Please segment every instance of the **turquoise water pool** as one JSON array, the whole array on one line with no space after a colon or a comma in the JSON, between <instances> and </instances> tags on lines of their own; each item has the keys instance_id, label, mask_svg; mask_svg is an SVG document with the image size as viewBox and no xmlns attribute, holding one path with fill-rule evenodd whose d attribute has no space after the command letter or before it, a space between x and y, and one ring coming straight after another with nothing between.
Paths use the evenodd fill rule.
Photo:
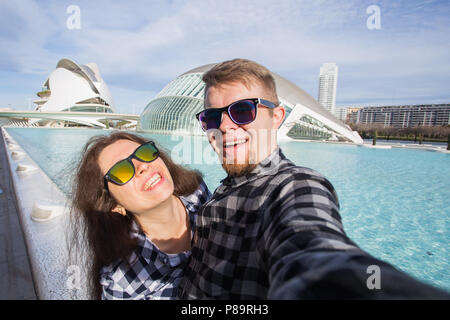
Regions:
<instances>
[{"instance_id":1,"label":"turquoise water pool","mask_svg":"<svg viewBox=\"0 0 450 320\"><path fill-rule=\"evenodd\" d=\"M402 149L372 149L359 147L352 145L343 145L292 141L279 144L282 150L296 164L312 168L322 173L332 182L338 193L341 207L341 214L346 232L360 247L376 257L391 263L400 269L421 280L450 291L449 227L450 219L450 155L436 152ZM72 169L76 166L80 153L87 139L98 134L106 134L110 131L82 129L10 128L6 129L35 161L66 194L70 194ZM167 150L171 150L171 155L179 162L200 170L204 174L205 180L212 192L225 174L205 139L198 137L185 137L150 134L142 135L154 139Z\"/></svg>"}]
</instances>

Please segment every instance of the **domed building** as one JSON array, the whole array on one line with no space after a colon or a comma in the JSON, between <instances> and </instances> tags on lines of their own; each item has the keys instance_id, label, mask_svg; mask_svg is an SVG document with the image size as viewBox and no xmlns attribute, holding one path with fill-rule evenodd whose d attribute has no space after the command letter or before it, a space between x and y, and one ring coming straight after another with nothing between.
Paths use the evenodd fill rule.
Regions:
<instances>
[{"instance_id":1,"label":"domed building","mask_svg":"<svg viewBox=\"0 0 450 320\"><path fill-rule=\"evenodd\" d=\"M149 103L145 108L140 117L140 130L148 132L171 134L184 134L196 135L204 134L194 114L203 110L204 90L204 83L201 78L203 74L212 68L216 64L209 64L191 70L179 76L163 88ZM321 106L318 102L302 89L286 79L272 72L275 81L279 100L286 109L286 117L278 133L278 138L292 138L297 139L347 141L358 143L364 142L357 132L353 132L350 128Z\"/></svg>"},{"instance_id":2,"label":"domed building","mask_svg":"<svg viewBox=\"0 0 450 320\"><path fill-rule=\"evenodd\" d=\"M80 65L68 59L61 59L57 64L56 69L51 73L42 86L42 90L37 93L39 98L33 102L37 105L35 111L50 112L66 111L77 112L91 112L114 113L115 109L109 89L103 79L101 78L98 66L94 63L89 63L85 65ZM96 120L83 118L77 119L70 120L83 125L104 127L104 125ZM38 120L42 126L50 120Z\"/></svg>"}]
</instances>

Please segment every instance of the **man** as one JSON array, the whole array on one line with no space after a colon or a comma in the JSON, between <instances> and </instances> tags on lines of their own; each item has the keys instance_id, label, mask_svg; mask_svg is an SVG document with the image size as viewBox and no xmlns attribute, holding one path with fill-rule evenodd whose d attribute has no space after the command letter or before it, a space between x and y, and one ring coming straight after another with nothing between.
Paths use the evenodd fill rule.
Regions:
<instances>
[{"instance_id":1,"label":"man","mask_svg":"<svg viewBox=\"0 0 450 320\"><path fill-rule=\"evenodd\" d=\"M196 116L207 133L211 145L218 154L228 175L216 190L212 198L199 212L196 234L190 262L180 286L179 295L181 299L296 299L341 298L450 298L445 293L420 283L386 263L376 259L364 252L347 237L342 226L337 195L331 183L316 171L296 166L285 157L277 145L276 131L284 120L285 111L278 101L274 79L266 68L250 60L236 59L218 64L202 76L205 83L205 109ZM379 278L368 279L374 271L379 271Z\"/></svg>"}]
</instances>

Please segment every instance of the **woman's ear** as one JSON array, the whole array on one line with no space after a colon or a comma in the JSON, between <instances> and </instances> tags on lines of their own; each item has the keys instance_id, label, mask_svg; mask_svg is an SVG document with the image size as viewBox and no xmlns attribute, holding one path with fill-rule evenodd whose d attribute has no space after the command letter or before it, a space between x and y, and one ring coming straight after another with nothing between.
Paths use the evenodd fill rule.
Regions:
<instances>
[{"instance_id":1,"label":"woman's ear","mask_svg":"<svg viewBox=\"0 0 450 320\"><path fill-rule=\"evenodd\" d=\"M126 216L127 214L126 210L123 206L119 205L116 205L112 210L112 212L115 212L123 216Z\"/></svg>"}]
</instances>

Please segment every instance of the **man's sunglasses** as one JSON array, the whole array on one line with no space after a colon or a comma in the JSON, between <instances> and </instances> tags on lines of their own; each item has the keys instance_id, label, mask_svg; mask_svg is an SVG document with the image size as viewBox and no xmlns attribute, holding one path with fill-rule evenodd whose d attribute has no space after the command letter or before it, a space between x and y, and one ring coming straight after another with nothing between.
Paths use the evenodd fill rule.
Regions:
<instances>
[{"instance_id":1,"label":"man's sunglasses","mask_svg":"<svg viewBox=\"0 0 450 320\"><path fill-rule=\"evenodd\" d=\"M135 168L132 161L133 158L143 162L149 163L155 160L159 157L159 151L155 145L154 142L150 141L141 145L127 158L119 161L111 167L104 177L104 186L107 191L108 189L108 181L118 185L123 185L130 181L134 177L135 173Z\"/></svg>"},{"instance_id":2,"label":"man's sunglasses","mask_svg":"<svg viewBox=\"0 0 450 320\"><path fill-rule=\"evenodd\" d=\"M236 101L229 105L222 108L212 108L206 109L196 114L196 117L200 123L203 130L206 131L210 129L219 129L223 116L223 112L227 112L228 115L233 122L238 125L242 125L251 123L256 119L258 103L271 109L277 107L277 105L267 100L258 98L252 98Z\"/></svg>"}]
</instances>

